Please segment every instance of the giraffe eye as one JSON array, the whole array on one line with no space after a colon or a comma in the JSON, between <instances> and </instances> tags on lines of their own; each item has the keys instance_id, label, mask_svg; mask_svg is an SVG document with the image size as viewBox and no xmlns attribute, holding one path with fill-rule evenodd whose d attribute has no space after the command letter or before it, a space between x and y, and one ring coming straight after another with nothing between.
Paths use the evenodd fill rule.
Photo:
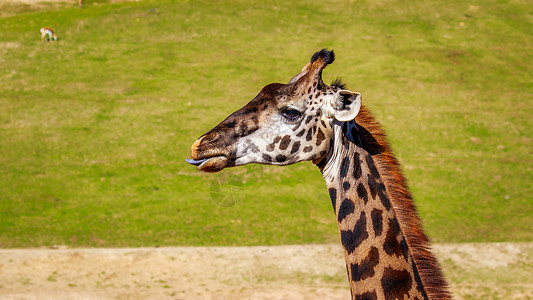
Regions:
<instances>
[{"instance_id":1,"label":"giraffe eye","mask_svg":"<svg viewBox=\"0 0 533 300\"><path fill-rule=\"evenodd\" d=\"M290 108L286 108L281 111L282 116L288 120L289 122L293 122L298 120L301 116L301 113L297 110Z\"/></svg>"}]
</instances>

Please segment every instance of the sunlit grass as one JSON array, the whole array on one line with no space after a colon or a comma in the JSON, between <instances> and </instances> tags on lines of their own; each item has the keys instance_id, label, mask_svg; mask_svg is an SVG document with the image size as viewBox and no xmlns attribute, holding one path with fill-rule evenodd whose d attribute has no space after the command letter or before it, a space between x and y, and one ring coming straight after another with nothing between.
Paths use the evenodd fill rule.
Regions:
<instances>
[{"instance_id":1,"label":"sunlit grass","mask_svg":"<svg viewBox=\"0 0 533 300\"><path fill-rule=\"evenodd\" d=\"M254 97L263 86L272 82L286 82L299 71L315 50L327 47L336 50L338 60L323 73L328 82L341 75L351 89L361 91L364 100L385 127L405 171L429 236L436 241L524 241L533 239L533 204L531 146L533 121L531 73L532 7L526 1L465 3L459 1L406 3L394 1L351 3L342 1L293 3L277 2L142 1L111 4L89 2L84 9L65 4L29 9L14 6L14 14L0 19L0 247L21 247L60 244L79 246L240 245L336 242L339 236L321 173L309 163L284 168L251 166L243 169L225 170L221 175L201 175L184 162L193 140ZM233 203L222 205L213 193L216 180L229 181L221 190L240 189ZM42 43L38 32L43 25L57 30L60 42Z\"/></svg>"}]
</instances>

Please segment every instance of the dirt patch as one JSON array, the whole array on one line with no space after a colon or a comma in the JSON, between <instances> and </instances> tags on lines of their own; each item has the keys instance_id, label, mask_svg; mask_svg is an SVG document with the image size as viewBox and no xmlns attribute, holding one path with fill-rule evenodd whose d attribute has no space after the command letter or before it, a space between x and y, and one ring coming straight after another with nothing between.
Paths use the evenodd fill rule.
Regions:
<instances>
[{"instance_id":1,"label":"dirt patch","mask_svg":"<svg viewBox=\"0 0 533 300\"><path fill-rule=\"evenodd\" d=\"M77 5L78 4L78 0L0 0L0 4L19 4L36 5L46 3L68 3ZM110 0L109 2L111 3L124 2L137 2L140 0ZM82 1L85 2L91 3L90 1Z\"/></svg>"},{"instance_id":2,"label":"dirt patch","mask_svg":"<svg viewBox=\"0 0 533 300\"><path fill-rule=\"evenodd\" d=\"M61 8L79 6L78 0L0 0L0 17L6 17L13 16L25 13L36 11L52 10L57 8ZM82 7L87 7L93 5L99 5L104 3L93 2L84 0ZM132 2L138 2L143 0L111 0L107 3ZM36 29L38 33L40 27ZM40 26L47 26L44 24Z\"/></svg>"},{"instance_id":3,"label":"dirt patch","mask_svg":"<svg viewBox=\"0 0 533 300\"><path fill-rule=\"evenodd\" d=\"M345 272L342 254L339 247L326 245L313 246L245 247L224 247L206 248L200 247L164 248L116 249L71 249L49 250L0 250L0 299L70 299L74 298L95 299L286 299L315 299L320 298L345 299L350 295L345 285L336 282L345 278L337 278L341 272L343 277Z\"/></svg>"},{"instance_id":4,"label":"dirt patch","mask_svg":"<svg viewBox=\"0 0 533 300\"><path fill-rule=\"evenodd\" d=\"M44 249L0 250L0 298L5 299L346 299L350 297L346 276L346 271L340 245L296 245L271 247L194 247L115 249ZM451 283L453 291L458 299L478 298L485 296L508 299L526 299L533 296L533 285L529 283L532 274L533 244L455 244L435 246L435 250ZM507 279L500 276L513 271Z\"/></svg>"}]
</instances>

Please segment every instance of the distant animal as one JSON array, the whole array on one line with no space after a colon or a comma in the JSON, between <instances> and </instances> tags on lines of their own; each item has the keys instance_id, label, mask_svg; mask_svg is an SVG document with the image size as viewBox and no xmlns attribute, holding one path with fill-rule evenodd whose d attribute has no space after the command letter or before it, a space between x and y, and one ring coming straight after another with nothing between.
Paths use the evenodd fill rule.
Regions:
<instances>
[{"instance_id":1,"label":"distant animal","mask_svg":"<svg viewBox=\"0 0 533 300\"><path fill-rule=\"evenodd\" d=\"M42 42L43 41L48 41L52 40L57 41L58 39L57 35L56 35L52 29L45 27L44 27L40 29Z\"/></svg>"}]
</instances>

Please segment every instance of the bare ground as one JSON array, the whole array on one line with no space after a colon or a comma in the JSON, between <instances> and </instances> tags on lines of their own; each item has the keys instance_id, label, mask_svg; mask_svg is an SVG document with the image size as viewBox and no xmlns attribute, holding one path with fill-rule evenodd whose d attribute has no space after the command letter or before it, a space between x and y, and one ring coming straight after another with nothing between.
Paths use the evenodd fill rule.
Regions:
<instances>
[{"instance_id":1,"label":"bare ground","mask_svg":"<svg viewBox=\"0 0 533 300\"><path fill-rule=\"evenodd\" d=\"M162 248L108 249L10 249L0 250L0 299L349 299L349 293L341 247L337 245L295 245L270 247L184 247ZM500 243L496 244L456 244L436 245L434 249L451 284L452 291L457 299L533 299L533 243L516 244Z\"/></svg>"}]
</instances>

